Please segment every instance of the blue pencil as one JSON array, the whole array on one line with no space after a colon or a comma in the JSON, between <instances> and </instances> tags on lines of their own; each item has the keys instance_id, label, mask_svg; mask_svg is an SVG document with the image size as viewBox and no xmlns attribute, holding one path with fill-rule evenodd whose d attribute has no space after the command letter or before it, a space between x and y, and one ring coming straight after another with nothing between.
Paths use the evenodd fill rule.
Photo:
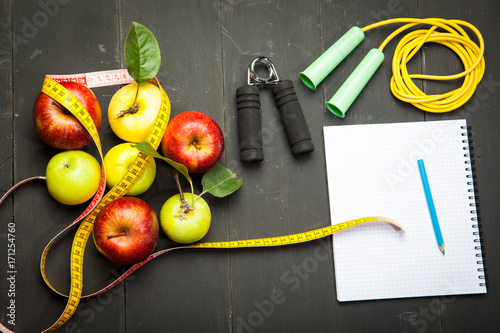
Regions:
<instances>
[{"instance_id":1,"label":"blue pencil","mask_svg":"<svg viewBox=\"0 0 500 333\"><path fill-rule=\"evenodd\" d=\"M423 185L428 206L431 217L432 222L439 249L445 255L445 246L441 232L436 212L431 192L426 172L424 162L422 159L418 160L418 165Z\"/></svg>"}]
</instances>

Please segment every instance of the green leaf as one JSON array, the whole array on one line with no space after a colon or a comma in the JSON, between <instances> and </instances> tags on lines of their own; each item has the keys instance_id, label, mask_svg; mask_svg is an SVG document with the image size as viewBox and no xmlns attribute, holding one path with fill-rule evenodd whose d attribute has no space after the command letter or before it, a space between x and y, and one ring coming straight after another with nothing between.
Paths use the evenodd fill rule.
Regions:
<instances>
[{"instance_id":1,"label":"green leaf","mask_svg":"<svg viewBox=\"0 0 500 333\"><path fill-rule=\"evenodd\" d=\"M159 70L161 62L161 57L159 45L153 33L144 26L138 23L133 22L126 39L125 46L125 60L127 64L127 68L130 75L139 85L147 82L155 76Z\"/></svg>"},{"instance_id":2,"label":"green leaf","mask_svg":"<svg viewBox=\"0 0 500 333\"><path fill-rule=\"evenodd\" d=\"M165 161L177 170L192 184L192 181L187 168L185 165L181 164L159 154L153 147L149 142L145 141L134 145L139 151L147 155L164 160Z\"/></svg>"},{"instance_id":3,"label":"green leaf","mask_svg":"<svg viewBox=\"0 0 500 333\"><path fill-rule=\"evenodd\" d=\"M218 163L205 173L202 178L201 181L203 188L203 193L207 192L217 197L221 198L226 196L234 192L240 188L242 184L242 178L238 177L234 172Z\"/></svg>"}]
</instances>

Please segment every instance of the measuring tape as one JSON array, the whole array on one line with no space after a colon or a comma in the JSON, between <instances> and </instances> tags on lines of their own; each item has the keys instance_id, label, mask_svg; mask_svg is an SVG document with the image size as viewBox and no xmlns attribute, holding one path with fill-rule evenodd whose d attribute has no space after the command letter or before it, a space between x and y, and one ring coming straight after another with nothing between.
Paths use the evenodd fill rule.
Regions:
<instances>
[{"instance_id":1,"label":"measuring tape","mask_svg":"<svg viewBox=\"0 0 500 333\"><path fill-rule=\"evenodd\" d=\"M102 177L99 189L88 208L70 225L50 241L43 251L40 266L42 276L47 285L56 293L61 294L48 281L45 271L45 264L49 250L58 237L68 230L79 221L83 219L77 231L72 244L70 259L71 282L67 305L59 319L49 328L45 332L53 331L66 323L75 312L81 298L83 287L83 260L86 243L93 230L93 224L96 217L106 204L125 195L132 186L139 180L152 157L138 152L137 157L120 181L104 196L106 178L104 168L104 163L102 163ZM84 125L91 135L99 151L101 161L103 161L102 149L98 133L92 119L83 105L66 89L52 78L47 76L42 87L42 91L65 107ZM150 82L158 86L162 94L161 105L155 122L147 137L146 141L156 150L160 143L166 128L169 119L171 106L167 95L156 78ZM95 80L91 86L103 86L101 81ZM62 81L75 79L70 76L59 79ZM123 80L115 81L106 84L122 84ZM80 75L77 79L83 79ZM123 78L120 74L119 79Z\"/></svg>"},{"instance_id":2,"label":"measuring tape","mask_svg":"<svg viewBox=\"0 0 500 333\"><path fill-rule=\"evenodd\" d=\"M104 167L102 162L102 175L99 189L89 205L81 215L51 240L44 249L41 257L40 268L43 279L50 289L60 295L68 298L66 306L58 320L44 332L54 331L64 325L75 313L81 299L96 296L109 290L121 282L136 270L151 260L171 251L181 249L223 249L282 246L308 242L332 235L337 232L369 222L387 222L397 231L404 231L401 225L390 219L382 217L369 217L357 219L304 232L283 236L233 241L198 243L166 249L155 252L143 261L132 266L123 274L107 286L96 292L83 296L83 263L86 244L92 232L94 220L105 205L125 195L128 191L140 178L152 157L139 152L136 159L119 182L104 196L106 179ZM101 160L103 162L103 154L99 136L92 119L83 105L66 89L56 81L76 81L91 87L134 82L124 74L124 70L104 72L120 80L107 80L108 84L104 84L99 80L88 80L88 74L57 76L46 76L42 87L42 91L68 109L87 129L91 135L98 149ZM68 295L59 291L50 284L45 271L46 261L50 248L59 237L77 224L82 219L73 241L70 256L70 267L71 281L70 290ZM167 95L156 78L150 82L158 86L162 94L162 102L155 122L146 140L156 151L161 141L169 119L171 106ZM0 330L4 332L12 332L0 323Z\"/></svg>"},{"instance_id":3,"label":"measuring tape","mask_svg":"<svg viewBox=\"0 0 500 333\"><path fill-rule=\"evenodd\" d=\"M365 217L336 224L304 232L281 236L264 238L241 240L232 241L214 242L198 243L170 248L158 251L153 253L143 261L132 266L125 272L115 280L105 287L95 292L85 295L81 295L81 298L88 298L96 296L108 291L120 283L135 271L150 261L162 255L175 250L186 249L227 249L246 248L269 247L273 247L297 244L317 240L334 234L352 227L371 222L382 222L387 223L393 227L395 231L405 231L401 225L395 221L391 219L383 217ZM68 298L69 296L61 292L54 290L59 294Z\"/></svg>"},{"instance_id":4,"label":"measuring tape","mask_svg":"<svg viewBox=\"0 0 500 333\"><path fill-rule=\"evenodd\" d=\"M87 73L73 74L67 75L46 75L51 78L57 82L74 82L82 84L90 88L101 87L115 85L119 85L131 83L135 82L130 76L127 69L114 69L116 70L100 71L93 72Z\"/></svg>"}]
</instances>

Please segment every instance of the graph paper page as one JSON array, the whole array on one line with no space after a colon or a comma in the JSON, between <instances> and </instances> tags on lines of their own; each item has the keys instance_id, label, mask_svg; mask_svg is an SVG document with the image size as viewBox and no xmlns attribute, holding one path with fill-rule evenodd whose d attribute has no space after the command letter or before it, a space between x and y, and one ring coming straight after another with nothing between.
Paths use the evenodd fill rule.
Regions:
<instances>
[{"instance_id":1,"label":"graph paper page","mask_svg":"<svg viewBox=\"0 0 500 333\"><path fill-rule=\"evenodd\" d=\"M468 191L473 188L470 177L468 150L465 120L449 120L445 121L398 123L392 124L324 126L324 136L331 220L332 224L363 217L380 216L392 219L402 225L406 232L396 232L389 224L380 223L366 224L337 233L333 238L333 246L337 300L344 301L476 293L486 293L486 287L479 285L484 281L478 277L483 274L477 270L482 267L478 240L479 236L473 235L475 222L474 199ZM420 158L424 160L431 191L445 245L445 256L438 247L417 163Z\"/></svg>"}]
</instances>

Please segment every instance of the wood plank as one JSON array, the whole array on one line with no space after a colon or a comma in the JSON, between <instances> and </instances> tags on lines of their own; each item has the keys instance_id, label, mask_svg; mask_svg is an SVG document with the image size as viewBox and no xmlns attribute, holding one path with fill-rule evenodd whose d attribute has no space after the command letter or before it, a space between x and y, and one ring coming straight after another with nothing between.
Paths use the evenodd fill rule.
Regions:
<instances>
[{"instance_id":1,"label":"wood plank","mask_svg":"<svg viewBox=\"0 0 500 333\"><path fill-rule=\"evenodd\" d=\"M488 331L497 325L493 314L499 312L499 304L496 299L495 294L496 287L492 277L500 274L499 267L488 260L493 253L500 253L499 245L496 240L499 233L497 228L492 224L498 211L493 198L498 195L497 189L488 185L500 182L498 174L495 170L500 162L497 150L488 143L499 139L497 127L499 102L497 97L499 85L500 70L495 60L500 51L500 47L496 41L498 37L494 27L497 23L500 10L500 4L495 1L483 1L476 3L473 7L458 5L453 1L446 0L437 3L421 2L420 9L423 16L435 16L466 21L477 27L485 39L485 54L486 68L485 75L471 99L464 105L451 113L430 115L429 119L450 119L465 118L470 128L472 142L470 146L473 150L475 157L476 190L478 190L479 216L481 220L482 244L485 250L486 268L490 283L487 295L480 295L441 297L439 301L439 312L442 318L442 329L447 332L460 331ZM452 52L442 46L437 47L429 47L426 51L426 71L430 73L460 73L463 69L461 62ZM429 89L442 89L446 91L457 88L462 84L462 80L444 85L429 84ZM476 43L479 43L473 32L466 28L467 32ZM475 222L463 221L472 225ZM478 276L485 274L478 272Z\"/></svg>"},{"instance_id":2,"label":"wood plank","mask_svg":"<svg viewBox=\"0 0 500 333\"><path fill-rule=\"evenodd\" d=\"M327 125L367 124L374 123L388 123L406 121L421 121L425 119L424 113L398 100L392 95L389 85L392 74L391 65L393 54L400 36L386 46L384 50L385 60L348 110L344 119L338 118L329 113L325 120ZM384 332L414 331L415 318L421 319L419 309L425 308L429 303L429 299L402 299L353 302L343 302L337 303L337 328L339 332L359 332L363 331ZM371 1L368 9L364 10L364 4L345 1L338 1L324 4L322 12L322 25L324 48L328 48L332 44L353 26L363 27L373 23L398 17L418 17L418 3L411 1ZM330 99L365 56L373 48L377 48L400 24L396 24L376 28L365 33L365 40L323 81L323 88L326 92L326 99ZM409 65L410 69L417 73L421 71L418 55ZM439 320L427 321L425 326L433 331L439 330L440 325Z\"/></svg>"},{"instance_id":3,"label":"wood plank","mask_svg":"<svg viewBox=\"0 0 500 333\"><path fill-rule=\"evenodd\" d=\"M22 41L14 45L13 88L14 96L14 141L14 176L15 182L32 176L45 174L45 168L50 158L60 151L48 147L38 139L32 123L32 110L35 99L40 91L45 74L68 74L116 68L117 35L113 33L117 24L116 2L107 1L67 2L35 2L20 1L13 3L13 31ZM66 299L55 294L45 286L38 269L42 250L52 237L65 227L85 209L84 205L73 207L61 205L50 197L43 182L39 181L19 189L15 194L14 206L16 230L16 291L16 319L15 331L39 331L48 327L59 318L66 303ZM83 301L76 314L67 325L66 329L76 331L119 331L122 326L124 299L121 291L108 298L103 297L88 301ZM69 283L69 250L75 229L72 230L52 249L48 263L48 273L52 283L59 289L67 293ZM98 286L106 277L110 278L113 269L105 259L89 246L84 273L88 288L84 288L86 292ZM103 96L107 89L95 90L104 111L109 100ZM83 149L96 155L95 146L88 146ZM98 317L118 318L112 321L94 320Z\"/></svg>"},{"instance_id":4,"label":"wood plank","mask_svg":"<svg viewBox=\"0 0 500 333\"><path fill-rule=\"evenodd\" d=\"M12 46L11 39L12 33L11 10L9 3L1 3L1 10L0 29L4 32L0 38L0 68L1 86L5 90L0 96L0 104L4 106L4 110L0 114L0 128L2 143L0 146L0 189L4 192L8 190L12 184L12 149L13 135L12 122L13 118L12 105L12 79L11 75L12 71Z\"/></svg>"},{"instance_id":5,"label":"wood plank","mask_svg":"<svg viewBox=\"0 0 500 333\"><path fill-rule=\"evenodd\" d=\"M222 62L219 14L219 4L215 2L180 1L158 1L140 8L140 17L137 16L137 1L123 1L121 8L121 45L123 45L132 21L136 21L148 27L156 36L162 53L162 65L157 76L172 102L172 117L184 111L195 110L209 115L224 129L224 113L222 83ZM230 325L231 313L230 266L227 251L211 251L195 250L185 252L177 251L158 259L144 267L134 276L134 280L126 283L127 332L162 331L166 328L176 332L210 331L227 332ZM142 197L159 213L164 202L177 191L172 174L172 168L162 161L157 161L160 166L155 183ZM206 195L206 199L212 210L212 226L203 241L214 241L227 240L227 225L226 200ZM174 246L161 231L158 248ZM193 175L196 193L201 193L200 176ZM188 191L189 185L183 180L184 190Z\"/></svg>"},{"instance_id":6,"label":"wood plank","mask_svg":"<svg viewBox=\"0 0 500 333\"><path fill-rule=\"evenodd\" d=\"M276 236L305 231L329 224L324 157L322 150L322 125L324 121L324 98L322 92L311 92L300 81L298 75L315 57L321 42L320 2L287 1L247 2L223 2L221 18L224 50L226 127L231 143L228 148L228 162L242 176L244 183L242 189L228 200L230 234L231 240ZM331 242L327 240L283 248L243 250L231 254L233 307L233 332L284 331L330 331L335 327L336 317L328 315L335 312L336 301L334 297L333 268L331 257ZM265 88L260 88L264 161L257 164L240 163L235 95L236 89L246 84L247 68L256 56L266 56L271 58L282 81L289 78L294 83L316 150L309 155L296 157L291 154L283 126L270 90Z\"/></svg>"},{"instance_id":7,"label":"wood plank","mask_svg":"<svg viewBox=\"0 0 500 333\"><path fill-rule=\"evenodd\" d=\"M0 140L0 194L2 195L9 190L12 185L13 159L13 129L12 124L13 118L12 101L13 97L12 90L12 45L11 40L12 32L11 7L9 2L4 2L0 4L0 30L4 32L0 37L0 92L0 105L4 106L0 114L0 133L2 133ZM13 219L13 206L12 197L8 197L0 207L0 220L3 222L0 231L0 256L5 259L0 262L0 271L5 272L10 271L14 263L12 262L13 256L9 246L15 236L15 229L12 223ZM0 282L0 289L2 293L0 304L2 309L7 309L10 305L11 298L15 301L14 294L9 292L11 284L6 275ZM10 310L2 310L2 324L13 327L7 323L14 319L10 317Z\"/></svg>"}]
</instances>

